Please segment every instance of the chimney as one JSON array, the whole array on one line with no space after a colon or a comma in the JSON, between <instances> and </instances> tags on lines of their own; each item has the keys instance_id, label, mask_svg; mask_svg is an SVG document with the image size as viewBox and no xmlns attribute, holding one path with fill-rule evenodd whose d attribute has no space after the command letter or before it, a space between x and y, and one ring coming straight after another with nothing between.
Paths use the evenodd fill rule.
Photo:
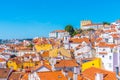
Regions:
<instances>
[{"instance_id":1,"label":"chimney","mask_svg":"<svg viewBox=\"0 0 120 80\"><path fill-rule=\"evenodd\" d=\"M78 80L77 68L78 67L74 67L73 79L74 80Z\"/></svg>"},{"instance_id":2,"label":"chimney","mask_svg":"<svg viewBox=\"0 0 120 80\"><path fill-rule=\"evenodd\" d=\"M41 65L45 64L44 63L42 59L41 61Z\"/></svg>"},{"instance_id":3,"label":"chimney","mask_svg":"<svg viewBox=\"0 0 120 80\"><path fill-rule=\"evenodd\" d=\"M95 78L95 80L103 80L103 74L99 73L96 73Z\"/></svg>"},{"instance_id":4,"label":"chimney","mask_svg":"<svg viewBox=\"0 0 120 80\"><path fill-rule=\"evenodd\" d=\"M73 76L73 80L78 80L78 76L77 73L74 73Z\"/></svg>"},{"instance_id":5,"label":"chimney","mask_svg":"<svg viewBox=\"0 0 120 80\"><path fill-rule=\"evenodd\" d=\"M55 58L51 58L50 61L50 63L52 67L52 71L56 70L55 69L56 59Z\"/></svg>"},{"instance_id":6,"label":"chimney","mask_svg":"<svg viewBox=\"0 0 120 80\"><path fill-rule=\"evenodd\" d=\"M62 74L65 76L65 72L63 68L62 70Z\"/></svg>"}]
</instances>

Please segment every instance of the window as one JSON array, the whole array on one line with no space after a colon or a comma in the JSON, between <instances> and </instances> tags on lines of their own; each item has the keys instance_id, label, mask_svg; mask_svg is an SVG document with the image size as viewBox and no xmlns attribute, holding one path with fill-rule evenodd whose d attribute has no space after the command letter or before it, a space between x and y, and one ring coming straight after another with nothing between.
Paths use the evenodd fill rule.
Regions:
<instances>
[{"instance_id":1,"label":"window","mask_svg":"<svg viewBox=\"0 0 120 80\"><path fill-rule=\"evenodd\" d=\"M113 51L113 49L111 49L111 54Z\"/></svg>"},{"instance_id":2,"label":"window","mask_svg":"<svg viewBox=\"0 0 120 80\"><path fill-rule=\"evenodd\" d=\"M104 58L104 55L101 56Z\"/></svg>"},{"instance_id":3,"label":"window","mask_svg":"<svg viewBox=\"0 0 120 80\"><path fill-rule=\"evenodd\" d=\"M112 58L112 56L109 56L110 61Z\"/></svg>"},{"instance_id":4,"label":"window","mask_svg":"<svg viewBox=\"0 0 120 80\"><path fill-rule=\"evenodd\" d=\"M106 42L108 42L108 39L105 39Z\"/></svg>"},{"instance_id":5,"label":"window","mask_svg":"<svg viewBox=\"0 0 120 80\"><path fill-rule=\"evenodd\" d=\"M105 51L105 49L102 50Z\"/></svg>"},{"instance_id":6,"label":"window","mask_svg":"<svg viewBox=\"0 0 120 80\"><path fill-rule=\"evenodd\" d=\"M112 65L113 64L109 63L109 67L112 67Z\"/></svg>"}]
</instances>

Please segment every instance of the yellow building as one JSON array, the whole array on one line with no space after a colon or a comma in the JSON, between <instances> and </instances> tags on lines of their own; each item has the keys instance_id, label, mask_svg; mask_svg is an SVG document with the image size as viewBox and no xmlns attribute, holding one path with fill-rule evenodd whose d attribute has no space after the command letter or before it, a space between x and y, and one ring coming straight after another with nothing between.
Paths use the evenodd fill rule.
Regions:
<instances>
[{"instance_id":1,"label":"yellow building","mask_svg":"<svg viewBox=\"0 0 120 80\"><path fill-rule=\"evenodd\" d=\"M16 59L11 59L13 60L9 60L7 63L7 67L10 68L12 68L14 70L18 70L18 69L22 68L22 62L20 62L20 61Z\"/></svg>"},{"instance_id":2,"label":"yellow building","mask_svg":"<svg viewBox=\"0 0 120 80\"><path fill-rule=\"evenodd\" d=\"M56 48L49 51L49 57L57 57L58 55L58 49Z\"/></svg>"},{"instance_id":3,"label":"yellow building","mask_svg":"<svg viewBox=\"0 0 120 80\"><path fill-rule=\"evenodd\" d=\"M24 63L23 61L23 68L29 68L34 67L36 63L34 62L29 61L25 61Z\"/></svg>"},{"instance_id":4,"label":"yellow building","mask_svg":"<svg viewBox=\"0 0 120 80\"><path fill-rule=\"evenodd\" d=\"M30 61L32 60L28 61L23 61L19 60L16 58L17 59L12 59L7 62L7 66L8 68L12 68L13 70L17 70L25 68L29 68L33 67L41 62L37 61L39 62L35 61L37 62Z\"/></svg>"},{"instance_id":5,"label":"yellow building","mask_svg":"<svg viewBox=\"0 0 120 80\"><path fill-rule=\"evenodd\" d=\"M60 49L55 48L55 49L50 50L49 55L49 57L53 57L64 56L68 58L71 58L71 55L69 51L63 48L58 48ZM60 54L59 55L59 53L60 53Z\"/></svg>"},{"instance_id":6,"label":"yellow building","mask_svg":"<svg viewBox=\"0 0 120 80\"><path fill-rule=\"evenodd\" d=\"M37 52L40 52L41 50L45 50L44 51L52 49L52 45L50 44L43 44L41 45L35 45L35 48Z\"/></svg>"},{"instance_id":7,"label":"yellow building","mask_svg":"<svg viewBox=\"0 0 120 80\"><path fill-rule=\"evenodd\" d=\"M100 58L89 58L85 59L82 59L82 72L87 69L93 67L97 68L101 68L102 67L101 60Z\"/></svg>"},{"instance_id":8,"label":"yellow building","mask_svg":"<svg viewBox=\"0 0 120 80\"><path fill-rule=\"evenodd\" d=\"M92 24L92 21L88 20L84 20L80 22L81 26L81 27L89 24Z\"/></svg>"}]
</instances>

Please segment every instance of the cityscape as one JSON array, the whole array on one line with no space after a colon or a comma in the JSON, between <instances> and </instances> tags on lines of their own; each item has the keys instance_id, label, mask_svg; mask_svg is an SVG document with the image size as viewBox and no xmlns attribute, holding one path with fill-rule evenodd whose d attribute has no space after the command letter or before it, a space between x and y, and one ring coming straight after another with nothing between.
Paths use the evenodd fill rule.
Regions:
<instances>
[{"instance_id":1,"label":"cityscape","mask_svg":"<svg viewBox=\"0 0 120 80\"><path fill-rule=\"evenodd\" d=\"M105 22L101 23L94 23L90 20L82 20L84 21L80 21L81 26L80 29L76 29L71 25L67 25L64 30L58 30L52 31L48 34L49 36L48 38L44 37L36 37L32 39L16 40L18 39L10 40L1 40L0 49L0 80L119 80L120 78L119 70L120 66L120 45L119 47L120 41L120 20L111 23Z\"/></svg>"},{"instance_id":2,"label":"cityscape","mask_svg":"<svg viewBox=\"0 0 120 80\"><path fill-rule=\"evenodd\" d=\"M120 0L1 0L0 3L0 80L120 80L120 10L119 12L120 4Z\"/></svg>"}]
</instances>

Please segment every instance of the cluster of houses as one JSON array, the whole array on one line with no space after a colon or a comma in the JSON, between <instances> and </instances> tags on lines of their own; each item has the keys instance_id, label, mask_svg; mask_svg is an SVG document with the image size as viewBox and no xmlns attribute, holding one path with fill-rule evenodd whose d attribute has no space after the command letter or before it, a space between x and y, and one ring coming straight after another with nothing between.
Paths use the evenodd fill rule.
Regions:
<instances>
[{"instance_id":1,"label":"cluster of houses","mask_svg":"<svg viewBox=\"0 0 120 80\"><path fill-rule=\"evenodd\" d=\"M120 26L120 21L117 21L110 24L93 24L92 21L81 21L81 28L84 32L71 37L67 31L63 30L57 30L50 33L49 34L49 38L40 37L42 38L37 37L30 41L25 40L16 44L11 44L13 43L7 44L1 44L0 47L0 80L119 80L120 78ZM92 29L90 30L88 32L88 29Z\"/></svg>"}]
</instances>

